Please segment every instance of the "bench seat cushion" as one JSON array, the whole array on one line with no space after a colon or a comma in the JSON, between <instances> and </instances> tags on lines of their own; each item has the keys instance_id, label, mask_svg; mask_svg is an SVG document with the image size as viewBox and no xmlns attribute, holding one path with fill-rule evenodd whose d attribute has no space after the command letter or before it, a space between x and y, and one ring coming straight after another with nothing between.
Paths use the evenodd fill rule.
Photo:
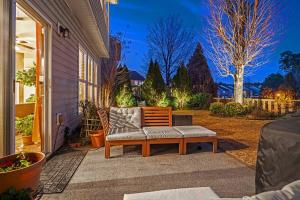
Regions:
<instances>
[{"instance_id":1,"label":"bench seat cushion","mask_svg":"<svg viewBox=\"0 0 300 200\"><path fill-rule=\"evenodd\" d=\"M142 129L132 128L128 128L124 127L126 128L114 128L110 129L109 133L106 137L107 142L108 141L125 140L144 140L146 139L146 135L144 133Z\"/></svg>"},{"instance_id":2,"label":"bench seat cushion","mask_svg":"<svg viewBox=\"0 0 300 200\"><path fill-rule=\"evenodd\" d=\"M182 134L172 127L144 127L143 129L145 134L146 134L147 139L152 139L169 138L181 138L183 137Z\"/></svg>"},{"instance_id":3,"label":"bench seat cushion","mask_svg":"<svg viewBox=\"0 0 300 200\"><path fill-rule=\"evenodd\" d=\"M182 134L184 138L197 137L203 137L212 136L216 136L216 132L212 131L201 126L174 126L174 128Z\"/></svg>"},{"instance_id":4,"label":"bench seat cushion","mask_svg":"<svg viewBox=\"0 0 300 200\"><path fill-rule=\"evenodd\" d=\"M207 187L200 187L196 188L185 188L177 189L165 190L150 192L131 194L125 194L124 196L124 200L217 200L221 199L218 196L211 188Z\"/></svg>"}]
</instances>

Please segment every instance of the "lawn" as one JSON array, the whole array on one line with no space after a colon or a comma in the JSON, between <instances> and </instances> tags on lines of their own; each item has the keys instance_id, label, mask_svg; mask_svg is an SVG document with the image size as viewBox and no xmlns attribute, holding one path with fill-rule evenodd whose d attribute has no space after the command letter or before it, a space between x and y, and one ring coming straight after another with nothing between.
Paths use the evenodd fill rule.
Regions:
<instances>
[{"instance_id":1,"label":"lawn","mask_svg":"<svg viewBox=\"0 0 300 200\"><path fill-rule=\"evenodd\" d=\"M184 114L193 115L193 125L200 125L216 132L221 140L220 143L220 147L224 150L230 155L241 161L251 167L255 167L256 162L257 148L260 134L260 130L262 126L271 121L267 120L250 120L243 118L223 118L210 115L209 111L203 110L182 110L178 111L173 111L173 114Z\"/></svg>"}]
</instances>

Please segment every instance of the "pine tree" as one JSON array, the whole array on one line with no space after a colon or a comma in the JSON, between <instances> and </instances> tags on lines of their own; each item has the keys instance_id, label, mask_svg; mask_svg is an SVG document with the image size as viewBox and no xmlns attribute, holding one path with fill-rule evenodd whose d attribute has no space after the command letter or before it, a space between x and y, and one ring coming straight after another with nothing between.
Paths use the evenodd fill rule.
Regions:
<instances>
[{"instance_id":1,"label":"pine tree","mask_svg":"<svg viewBox=\"0 0 300 200\"><path fill-rule=\"evenodd\" d=\"M157 91L155 92L160 93L165 92L166 88L164 80L160 70L160 67L157 61L154 62L154 66L153 69L154 67L153 80L153 88Z\"/></svg>"},{"instance_id":2,"label":"pine tree","mask_svg":"<svg viewBox=\"0 0 300 200\"><path fill-rule=\"evenodd\" d=\"M183 91L190 92L191 90L190 77L189 79L188 71L183 62L178 69L176 74L173 78L173 88L177 89L181 91Z\"/></svg>"},{"instance_id":3,"label":"pine tree","mask_svg":"<svg viewBox=\"0 0 300 200\"><path fill-rule=\"evenodd\" d=\"M122 65L124 66L120 66L117 70L118 71L117 74L116 80L117 86L115 94L115 99L117 106L124 107L130 107L134 105L136 101L134 96L133 93L132 89L129 75L129 71L126 65Z\"/></svg>"},{"instance_id":4,"label":"pine tree","mask_svg":"<svg viewBox=\"0 0 300 200\"><path fill-rule=\"evenodd\" d=\"M146 78L141 88L142 88L142 93L141 91L142 97L145 101L146 101L147 105L156 105L157 102L161 95L165 90L165 84L161 74L159 66L157 62L153 62L153 60L151 59L148 70Z\"/></svg>"},{"instance_id":5,"label":"pine tree","mask_svg":"<svg viewBox=\"0 0 300 200\"><path fill-rule=\"evenodd\" d=\"M213 79L205 57L203 54L203 50L201 45L199 42L198 44L187 66L188 66L188 73L191 80L191 84L192 90L195 93L208 93L214 95L216 94L216 84L215 84Z\"/></svg>"}]
</instances>

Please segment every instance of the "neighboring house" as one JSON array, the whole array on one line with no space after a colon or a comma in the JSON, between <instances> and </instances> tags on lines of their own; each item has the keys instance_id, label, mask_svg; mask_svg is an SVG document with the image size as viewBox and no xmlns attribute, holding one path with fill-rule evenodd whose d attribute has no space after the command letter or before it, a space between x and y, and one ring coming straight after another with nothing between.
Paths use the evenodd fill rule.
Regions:
<instances>
[{"instance_id":1,"label":"neighboring house","mask_svg":"<svg viewBox=\"0 0 300 200\"><path fill-rule=\"evenodd\" d=\"M132 87L133 94L139 99L139 98L141 95L141 85L144 83L145 79L142 75L135 71L130 71L129 73L131 85Z\"/></svg>"},{"instance_id":2,"label":"neighboring house","mask_svg":"<svg viewBox=\"0 0 300 200\"><path fill-rule=\"evenodd\" d=\"M129 74L130 74L130 78L131 86L133 87L140 86L144 83L145 79L142 75L135 71L130 71Z\"/></svg>"},{"instance_id":3,"label":"neighboring house","mask_svg":"<svg viewBox=\"0 0 300 200\"><path fill-rule=\"evenodd\" d=\"M33 95L37 98L34 108L34 131L32 137L40 146L41 150L47 154L53 152L63 144L65 127L69 127L72 132L80 123L80 113L78 105L81 100L89 100L98 103L100 92L101 65L100 59L109 57L109 4L118 2L114 0L0 0L0 121L0 157L15 152L18 144L14 127L16 111L25 104L28 98ZM16 81L15 71L29 70L34 65L37 79L34 86L25 86Z\"/></svg>"},{"instance_id":4,"label":"neighboring house","mask_svg":"<svg viewBox=\"0 0 300 200\"><path fill-rule=\"evenodd\" d=\"M261 84L259 83L245 83L244 86L244 97L251 98L258 98L260 94L261 88ZM220 98L232 98L234 95L234 85L232 84L222 83L218 83L218 85L217 96Z\"/></svg>"}]
</instances>

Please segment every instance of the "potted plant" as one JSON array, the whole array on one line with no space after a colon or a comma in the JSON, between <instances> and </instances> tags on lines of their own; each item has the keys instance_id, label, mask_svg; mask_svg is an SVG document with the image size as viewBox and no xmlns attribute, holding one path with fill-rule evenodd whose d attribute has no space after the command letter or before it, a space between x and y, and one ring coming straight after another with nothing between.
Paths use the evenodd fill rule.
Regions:
<instances>
[{"instance_id":1,"label":"potted plant","mask_svg":"<svg viewBox=\"0 0 300 200\"><path fill-rule=\"evenodd\" d=\"M84 138L90 138L91 143L94 148L98 148L104 146L104 135L99 117L97 113L97 107L93 102L87 101L81 101L80 104L81 109L82 113L82 123L81 136Z\"/></svg>"},{"instance_id":2,"label":"potted plant","mask_svg":"<svg viewBox=\"0 0 300 200\"><path fill-rule=\"evenodd\" d=\"M42 172L42 167L45 161L45 154L38 152L33 153L33 152L27 153L21 153L8 156L1 158L0 159L0 194L6 191L10 188L15 188L16 190L29 189L35 191L38 187L40 176L41 170Z\"/></svg>"},{"instance_id":3,"label":"potted plant","mask_svg":"<svg viewBox=\"0 0 300 200\"><path fill-rule=\"evenodd\" d=\"M16 121L16 132L22 134L23 145L29 145L33 144L32 139L33 122L34 116L32 115L27 115L26 117L22 118L17 118Z\"/></svg>"}]
</instances>

